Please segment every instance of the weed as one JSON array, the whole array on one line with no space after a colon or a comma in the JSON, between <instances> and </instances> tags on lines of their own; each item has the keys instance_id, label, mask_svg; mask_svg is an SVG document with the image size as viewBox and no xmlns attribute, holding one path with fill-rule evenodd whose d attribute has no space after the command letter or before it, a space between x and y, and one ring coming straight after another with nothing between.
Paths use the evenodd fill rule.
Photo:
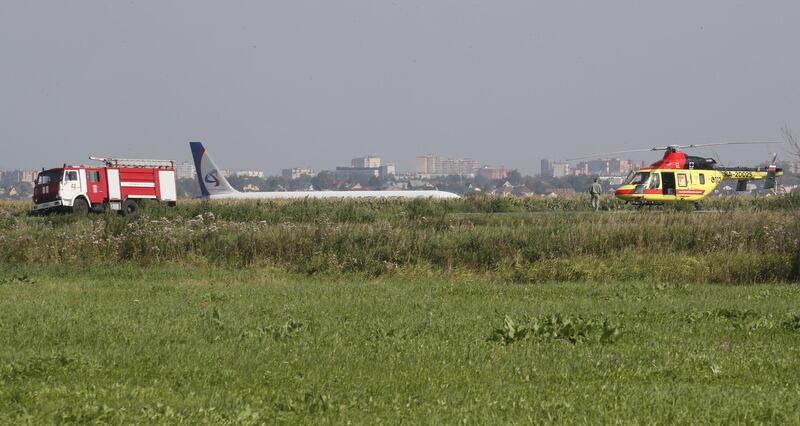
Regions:
<instances>
[{"instance_id":1,"label":"weed","mask_svg":"<svg viewBox=\"0 0 800 426\"><path fill-rule=\"evenodd\" d=\"M791 314L790 317L781 324L784 329L795 331L800 331L800 314Z\"/></svg>"},{"instance_id":2,"label":"weed","mask_svg":"<svg viewBox=\"0 0 800 426\"><path fill-rule=\"evenodd\" d=\"M28 275L14 275L4 278L0 278L0 285L14 285L21 284L26 285L35 284L36 281Z\"/></svg>"},{"instance_id":3,"label":"weed","mask_svg":"<svg viewBox=\"0 0 800 426\"><path fill-rule=\"evenodd\" d=\"M522 323L525 325L519 324L506 314L502 326L494 330L488 339L507 345L531 338L542 340L553 339L562 339L574 344L583 341L596 341L602 343L615 343L624 333L619 325L606 319L586 319L579 316L562 316L560 313L529 318Z\"/></svg>"},{"instance_id":4,"label":"weed","mask_svg":"<svg viewBox=\"0 0 800 426\"><path fill-rule=\"evenodd\" d=\"M269 325L258 327L251 329L246 329L241 332L239 336L242 339L257 337L271 337L276 340L282 340L294 337L300 334L305 328L304 323L294 320L290 320L279 326L275 326Z\"/></svg>"}]
</instances>

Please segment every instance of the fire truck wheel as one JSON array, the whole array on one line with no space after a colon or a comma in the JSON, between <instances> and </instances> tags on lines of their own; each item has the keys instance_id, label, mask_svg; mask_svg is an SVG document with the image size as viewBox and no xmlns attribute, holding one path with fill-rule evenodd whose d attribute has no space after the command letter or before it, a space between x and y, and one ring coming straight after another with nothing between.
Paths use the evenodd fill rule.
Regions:
<instances>
[{"instance_id":1,"label":"fire truck wheel","mask_svg":"<svg viewBox=\"0 0 800 426\"><path fill-rule=\"evenodd\" d=\"M89 205L85 199L81 198L77 198L74 202L72 208L72 212L77 215L81 215L82 216L88 214L89 210Z\"/></svg>"},{"instance_id":2,"label":"fire truck wheel","mask_svg":"<svg viewBox=\"0 0 800 426\"><path fill-rule=\"evenodd\" d=\"M126 216L134 216L138 215L139 211L139 206L134 200L130 199L126 199L122 204L122 214Z\"/></svg>"}]
</instances>

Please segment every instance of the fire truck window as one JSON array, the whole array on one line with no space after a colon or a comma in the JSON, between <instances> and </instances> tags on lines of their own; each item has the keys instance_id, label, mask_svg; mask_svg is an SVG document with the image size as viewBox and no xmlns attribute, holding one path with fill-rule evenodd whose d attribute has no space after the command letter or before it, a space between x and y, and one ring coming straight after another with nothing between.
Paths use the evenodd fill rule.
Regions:
<instances>
[{"instance_id":1,"label":"fire truck window","mask_svg":"<svg viewBox=\"0 0 800 426\"><path fill-rule=\"evenodd\" d=\"M656 173L655 172L652 176L650 183L650 188L653 189L659 188L660 184L660 174Z\"/></svg>"},{"instance_id":2,"label":"fire truck window","mask_svg":"<svg viewBox=\"0 0 800 426\"><path fill-rule=\"evenodd\" d=\"M705 184L705 178L703 173L700 173L699 176L699 180L700 184Z\"/></svg>"},{"instance_id":3,"label":"fire truck window","mask_svg":"<svg viewBox=\"0 0 800 426\"><path fill-rule=\"evenodd\" d=\"M678 174L678 186L682 187L686 187L687 185L687 181L686 174L680 173L682 174Z\"/></svg>"},{"instance_id":4,"label":"fire truck window","mask_svg":"<svg viewBox=\"0 0 800 426\"><path fill-rule=\"evenodd\" d=\"M100 178L99 174L100 175L99 171L89 171L87 172L88 176L88 182L99 182Z\"/></svg>"},{"instance_id":5,"label":"fire truck window","mask_svg":"<svg viewBox=\"0 0 800 426\"><path fill-rule=\"evenodd\" d=\"M66 177L65 180L68 181L76 181L78 180L76 171L69 171L66 173Z\"/></svg>"},{"instance_id":6,"label":"fire truck window","mask_svg":"<svg viewBox=\"0 0 800 426\"><path fill-rule=\"evenodd\" d=\"M60 182L62 178L63 172L62 170L50 170L39 173L37 180L37 184L47 184L53 182Z\"/></svg>"}]
</instances>

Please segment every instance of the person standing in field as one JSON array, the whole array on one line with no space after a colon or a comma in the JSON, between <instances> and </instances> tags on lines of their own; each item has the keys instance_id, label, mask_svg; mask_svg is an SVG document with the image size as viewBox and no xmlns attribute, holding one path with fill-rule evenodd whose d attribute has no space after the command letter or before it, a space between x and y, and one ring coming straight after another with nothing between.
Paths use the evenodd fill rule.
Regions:
<instances>
[{"instance_id":1,"label":"person standing in field","mask_svg":"<svg viewBox=\"0 0 800 426\"><path fill-rule=\"evenodd\" d=\"M591 203L592 207L595 211L599 211L600 205L600 196L602 192L602 188L598 181L598 178L594 178L593 183L590 189Z\"/></svg>"}]
</instances>

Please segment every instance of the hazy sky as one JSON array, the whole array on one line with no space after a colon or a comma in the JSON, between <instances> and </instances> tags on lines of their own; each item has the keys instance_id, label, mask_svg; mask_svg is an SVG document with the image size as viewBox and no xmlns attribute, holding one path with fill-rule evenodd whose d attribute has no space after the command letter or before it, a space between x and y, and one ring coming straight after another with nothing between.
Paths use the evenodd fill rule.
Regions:
<instances>
[{"instance_id":1,"label":"hazy sky","mask_svg":"<svg viewBox=\"0 0 800 426\"><path fill-rule=\"evenodd\" d=\"M1 1L0 10L0 169L53 167L64 162L85 163L87 154L190 160L188 140L202 140L222 168L259 169L274 173L289 165L332 168L360 155L379 154L404 169L412 169L415 156L427 153L474 158L485 164L515 168L527 173L539 172L539 160L666 144L779 139L782 124L800 130L800 1L462 1L149 1ZM749 164L765 160L776 147L716 149L723 162Z\"/></svg>"}]
</instances>

